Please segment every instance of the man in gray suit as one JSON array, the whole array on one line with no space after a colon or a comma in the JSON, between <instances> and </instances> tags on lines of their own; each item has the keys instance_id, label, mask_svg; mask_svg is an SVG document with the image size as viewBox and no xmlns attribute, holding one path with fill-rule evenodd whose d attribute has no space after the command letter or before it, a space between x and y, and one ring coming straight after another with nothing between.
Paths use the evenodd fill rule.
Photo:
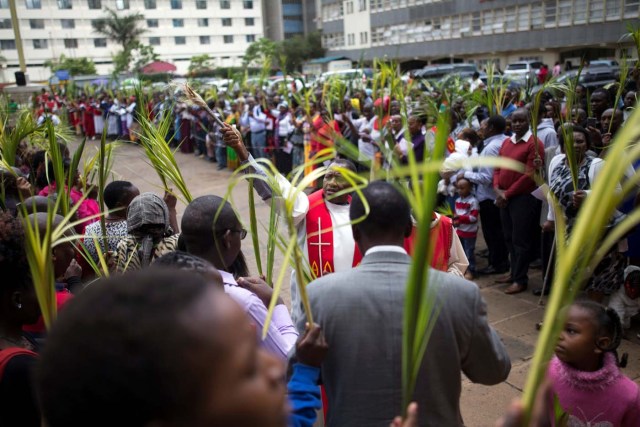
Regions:
<instances>
[{"instance_id":1,"label":"man in gray suit","mask_svg":"<svg viewBox=\"0 0 640 427\"><path fill-rule=\"evenodd\" d=\"M327 426L371 427L388 426L394 415L401 412L401 375L403 310L406 284L411 260L403 248L403 239L411 233L410 207L403 196L390 183L373 182L362 192L370 206L370 213L364 221L352 227L354 238L364 256L360 265L351 270L323 276L308 285L308 293L315 322L321 325L329 345L329 352L322 366L322 378L328 398ZM435 291L442 308L426 351L413 399L419 404L419 426L463 426L459 405L461 389L461 371L473 382L490 385L505 381L510 371L510 359L498 335L488 324L485 303L476 285L459 277L430 269L429 284ZM363 217L365 210L361 199L355 195L350 208L351 220ZM306 319L304 315L297 325L303 332Z\"/></svg>"}]
</instances>

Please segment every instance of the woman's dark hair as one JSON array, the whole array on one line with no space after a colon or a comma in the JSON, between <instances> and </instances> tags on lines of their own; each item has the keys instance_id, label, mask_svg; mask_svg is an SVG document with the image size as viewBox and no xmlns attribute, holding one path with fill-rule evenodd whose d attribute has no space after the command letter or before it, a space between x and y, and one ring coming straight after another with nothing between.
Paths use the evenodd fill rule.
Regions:
<instances>
[{"instance_id":1,"label":"woman's dark hair","mask_svg":"<svg viewBox=\"0 0 640 427\"><path fill-rule=\"evenodd\" d=\"M615 355L618 366L626 367L628 354L623 354L622 358L618 358L617 350L621 342L623 331L622 323L619 316L615 310L593 301L587 300L580 300L573 303L577 306L591 313L596 324L599 337L607 336L611 341L608 347L604 348L599 345L596 340L596 345L602 352L611 352Z\"/></svg>"},{"instance_id":2,"label":"woman's dark hair","mask_svg":"<svg viewBox=\"0 0 640 427\"><path fill-rule=\"evenodd\" d=\"M25 238L21 219L13 217L9 212L0 212L0 277L2 278L0 288L0 292L8 292L18 289L23 288L31 282L31 277L24 244Z\"/></svg>"},{"instance_id":3,"label":"woman's dark hair","mask_svg":"<svg viewBox=\"0 0 640 427\"><path fill-rule=\"evenodd\" d=\"M573 132L577 132L583 134L587 145L587 149L591 148L591 142L589 133L584 127L570 123L566 123L558 128L557 134L558 138L559 145L563 153L565 149L564 146L564 136L565 132L573 134Z\"/></svg>"},{"instance_id":4,"label":"woman's dark hair","mask_svg":"<svg viewBox=\"0 0 640 427\"><path fill-rule=\"evenodd\" d=\"M194 416L202 406L206 397L202 390L211 380L210 376L202 374L206 363L200 355L215 354L216 338L208 339L189 326L189 310L205 293L213 289L206 279L195 273L162 269L150 269L119 276L97 282L67 304L51 330L36 369L36 385L44 419L49 427L112 426L118 425L139 426L148 425L155 421L165 421L175 425L192 425Z\"/></svg>"},{"instance_id":5,"label":"woman's dark hair","mask_svg":"<svg viewBox=\"0 0 640 427\"><path fill-rule=\"evenodd\" d=\"M133 189L133 183L126 181L113 181L106 186L104 190L104 201L107 208L111 210L117 208L122 201L128 190Z\"/></svg>"}]
</instances>

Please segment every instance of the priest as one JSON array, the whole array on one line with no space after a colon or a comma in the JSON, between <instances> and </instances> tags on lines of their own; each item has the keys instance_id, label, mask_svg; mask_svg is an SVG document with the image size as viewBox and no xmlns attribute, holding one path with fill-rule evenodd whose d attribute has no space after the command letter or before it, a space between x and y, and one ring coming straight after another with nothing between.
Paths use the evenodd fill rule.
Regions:
<instances>
[{"instance_id":1,"label":"priest","mask_svg":"<svg viewBox=\"0 0 640 427\"><path fill-rule=\"evenodd\" d=\"M333 159L324 178L322 188L309 195L299 191L295 198L293 208L293 220L298 232L299 245L304 249L304 254L308 260L313 278L338 271L345 271L359 264L362 257L353 238L349 213L350 194L340 194L350 186L340 173L340 168L356 172L355 164L346 159ZM221 129L225 143L237 153L239 161L243 164L250 163L253 167L245 170L248 172L261 173L262 169L253 159L244 145L238 132L229 126ZM295 323L300 315L298 290L293 273L291 282L292 317ZM256 179L253 186L265 202L272 197L272 190L264 181ZM283 176L278 173L277 178L280 193L285 197L293 193L293 185Z\"/></svg>"}]
</instances>

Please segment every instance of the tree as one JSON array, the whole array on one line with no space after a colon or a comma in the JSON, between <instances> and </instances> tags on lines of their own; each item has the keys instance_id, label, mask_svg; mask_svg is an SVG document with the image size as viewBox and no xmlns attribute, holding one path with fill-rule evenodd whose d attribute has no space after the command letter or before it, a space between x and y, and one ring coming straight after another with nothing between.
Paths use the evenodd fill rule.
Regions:
<instances>
[{"instance_id":1,"label":"tree","mask_svg":"<svg viewBox=\"0 0 640 427\"><path fill-rule=\"evenodd\" d=\"M297 36L284 40L281 44L281 48L284 60L284 69L289 72L302 70L301 69L302 64L307 60L324 56L326 50L322 47L321 40L321 34L318 32L312 32L307 37Z\"/></svg>"},{"instance_id":2,"label":"tree","mask_svg":"<svg viewBox=\"0 0 640 427\"><path fill-rule=\"evenodd\" d=\"M131 63L133 50L140 47L139 38L146 30L138 25L145 19L143 15L138 13L120 16L113 10L106 8L107 16L92 22L92 26L95 32L105 36L121 45L122 51L117 53L114 57L114 64L115 68L114 72L127 71Z\"/></svg>"},{"instance_id":3,"label":"tree","mask_svg":"<svg viewBox=\"0 0 640 427\"><path fill-rule=\"evenodd\" d=\"M139 42L137 46L132 52L132 58L134 58L134 63L133 70L136 72L140 72L143 67L151 63L159 60L159 56L151 45L144 45Z\"/></svg>"},{"instance_id":4,"label":"tree","mask_svg":"<svg viewBox=\"0 0 640 427\"><path fill-rule=\"evenodd\" d=\"M252 66L261 68L269 61L273 63L279 52L279 44L267 38L262 38L257 41L251 43L245 52L243 59L243 66L245 67Z\"/></svg>"},{"instance_id":5,"label":"tree","mask_svg":"<svg viewBox=\"0 0 640 427\"><path fill-rule=\"evenodd\" d=\"M59 70L68 70L71 76L84 75L91 75L97 73L95 63L90 59L85 57L79 58L74 58L66 57L63 53L58 60L49 60L45 61L45 66L51 69L52 73Z\"/></svg>"},{"instance_id":6,"label":"tree","mask_svg":"<svg viewBox=\"0 0 640 427\"><path fill-rule=\"evenodd\" d=\"M206 71L212 70L211 58L207 53L202 55L197 55L192 57L189 65L188 70L189 74L192 75Z\"/></svg>"}]
</instances>

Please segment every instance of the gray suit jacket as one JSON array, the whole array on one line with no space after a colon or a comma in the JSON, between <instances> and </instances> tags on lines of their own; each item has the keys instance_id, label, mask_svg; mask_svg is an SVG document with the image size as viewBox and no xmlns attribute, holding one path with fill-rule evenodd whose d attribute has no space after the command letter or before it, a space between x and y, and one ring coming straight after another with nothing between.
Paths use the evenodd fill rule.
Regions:
<instances>
[{"instance_id":1,"label":"gray suit jacket","mask_svg":"<svg viewBox=\"0 0 640 427\"><path fill-rule=\"evenodd\" d=\"M405 254L388 251L371 253L363 258L361 265L349 271L324 276L307 285L314 321L322 326L329 346L329 351L322 368L322 376L329 402L327 426L370 427L388 426L394 416L401 413L401 370L403 309L406 283L411 259ZM442 309L427 348L414 398L419 403L419 426L453 427L462 425L459 403L461 388L461 371L473 382L490 385L505 381L510 371L510 359L498 335L487 323L486 306L477 286L461 278L431 269L430 284L435 287ZM303 315L297 325L302 331L307 318Z\"/></svg>"}]
</instances>

